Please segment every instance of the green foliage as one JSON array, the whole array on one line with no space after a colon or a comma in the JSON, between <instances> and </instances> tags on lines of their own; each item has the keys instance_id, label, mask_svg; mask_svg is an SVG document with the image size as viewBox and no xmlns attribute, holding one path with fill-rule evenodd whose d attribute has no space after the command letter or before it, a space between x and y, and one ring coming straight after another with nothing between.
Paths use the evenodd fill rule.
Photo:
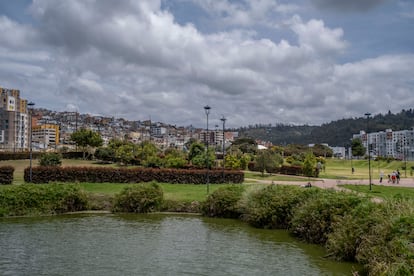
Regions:
<instances>
[{"instance_id":1,"label":"green foliage","mask_svg":"<svg viewBox=\"0 0 414 276\"><path fill-rule=\"evenodd\" d=\"M265 171L270 173L276 171L279 166L282 165L283 161L282 157L278 154L276 154L271 150L260 150L256 156L255 161L256 161L255 168L258 171L262 172L262 176L263 175Z\"/></svg>"},{"instance_id":2,"label":"green foliage","mask_svg":"<svg viewBox=\"0 0 414 276\"><path fill-rule=\"evenodd\" d=\"M77 185L43 185L23 184L25 185L12 186L0 190L0 216L16 216L29 215L52 214L62 213L75 211L79 211L87 209L87 198L85 193Z\"/></svg>"},{"instance_id":3,"label":"green foliage","mask_svg":"<svg viewBox=\"0 0 414 276\"><path fill-rule=\"evenodd\" d=\"M359 250L365 234L369 232L370 228L375 225L386 219L386 211L384 204L375 203L368 200L363 201L348 213L343 216L338 216L332 226L333 232L329 233L326 245L327 250L330 256L337 260L348 261L354 261Z\"/></svg>"},{"instance_id":4,"label":"green foliage","mask_svg":"<svg viewBox=\"0 0 414 276\"><path fill-rule=\"evenodd\" d=\"M236 218L238 218L241 214L238 204L243 194L244 190L243 186L237 185L239 186L233 186L223 187L218 189L208 196L207 200L202 204L201 210L203 215L211 217Z\"/></svg>"},{"instance_id":5,"label":"green foliage","mask_svg":"<svg viewBox=\"0 0 414 276\"><path fill-rule=\"evenodd\" d=\"M193 160L201 155L203 155L205 151L205 145L199 142L194 142L190 145L190 149L189 152L188 157L191 162L193 162Z\"/></svg>"},{"instance_id":6,"label":"green foliage","mask_svg":"<svg viewBox=\"0 0 414 276\"><path fill-rule=\"evenodd\" d=\"M126 143L121 145L115 149L115 158L121 165L125 165L125 166L132 163L133 159L134 161L136 157L136 152L137 148L136 145L135 145L131 143Z\"/></svg>"},{"instance_id":7,"label":"green foliage","mask_svg":"<svg viewBox=\"0 0 414 276\"><path fill-rule=\"evenodd\" d=\"M414 202L411 200L398 199L387 201L383 209L382 215L381 219L370 225L370 226L364 234L356 255L356 260L364 265L370 273L370 275L414 275L414 269Z\"/></svg>"},{"instance_id":8,"label":"green foliage","mask_svg":"<svg viewBox=\"0 0 414 276\"><path fill-rule=\"evenodd\" d=\"M102 145L103 141L99 133L86 129L81 129L77 131L76 131L71 134L70 139L76 143L77 145L83 149L84 156L83 156L85 159L85 154L87 147L98 147Z\"/></svg>"},{"instance_id":9,"label":"green foliage","mask_svg":"<svg viewBox=\"0 0 414 276\"><path fill-rule=\"evenodd\" d=\"M365 149L361 140L362 139L357 138L356 139L352 139L351 143L352 155L355 156L361 156L365 155L366 150Z\"/></svg>"},{"instance_id":10,"label":"green foliage","mask_svg":"<svg viewBox=\"0 0 414 276\"><path fill-rule=\"evenodd\" d=\"M295 235L308 242L319 244L324 244L326 241L328 236L333 230L333 224L338 216L342 216L357 206L362 200L362 198L358 196L343 192L338 192L330 190L322 190L317 197L313 197L305 201L295 209L290 225L290 231Z\"/></svg>"},{"instance_id":11,"label":"green foliage","mask_svg":"<svg viewBox=\"0 0 414 276\"><path fill-rule=\"evenodd\" d=\"M0 166L0 184L12 184L13 180L14 167L10 166Z\"/></svg>"},{"instance_id":12,"label":"green foliage","mask_svg":"<svg viewBox=\"0 0 414 276\"><path fill-rule=\"evenodd\" d=\"M333 152L332 149L325 145L319 144L315 144L312 148L312 150L313 154L317 157L331 157L333 156Z\"/></svg>"},{"instance_id":13,"label":"green foliage","mask_svg":"<svg viewBox=\"0 0 414 276\"><path fill-rule=\"evenodd\" d=\"M42 166L60 166L62 163L61 159L61 155L57 153L43 153L40 157L39 161L39 165Z\"/></svg>"},{"instance_id":14,"label":"green foliage","mask_svg":"<svg viewBox=\"0 0 414 276\"><path fill-rule=\"evenodd\" d=\"M257 144L254 139L245 137L241 137L243 138L236 139L232 144L228 150L230 152L239 151L243 154L250 154L255 155L257 151Z\"/></svg>"},{"instance_id":15,"label":"green foliage","mask_svg":"<svg viewBox=\"0 0 414 276\"><path fill-rule=\"evenodd\" d=\"M303 164L303 174L306 176L311 177L315 176L316 160L316 159L313 153L309 152L308 152L305 157Z\"/></svg>"},{"instance_id":16,"label":"green foliage","mask_svg":"<svg viewBox=\"0 0 414 276\"><path fill-rule=\"evenodd\" d=\"M163 164L164 162L164 167L169 168L183 168L187 165L187 161L185 155L182 151L175 149L169 149L167 150L166 150L164 159Z\"/></svg>"},{"instance_id":17,"label":"green foliage","mask_svg":"<svg viewBox=\"0 0 414 276\"><path fill-rule=\"evenodd\" d=\"M94 154L95 158L104 162L111 162L115 160L115 151L113 148L109 147L100 147L96 149Z\"/></svg>"},{"instance_id":18,"label":"green foliage","mask_svg":"<svg viewBox=\"0 0 414 276\"><path fill-rule=\"evenodd\" d=\"M247 222L254 227L270 229L286 229L288 226L292 218L292 214L300 203L312 194L319 191L315 189L305 189L294 186L276 185L271 185L250 194L246 202L243 203L243 207L244 211L243 218Z\"/></svg>"},{"instance_id":19,"label":"green foliage","mask_svg":"<svg viewBox=\"0 0 414 276\"><path fill-rule=\"evenodd\" d=\"M240 152L236 152L238 153L232 153L226 154L225 159L225 165L226 169L239 169L243 170L247 168L247 165L249 161L251 158L248 154L243 154Z\"/></svg>"},{"instance_id":20,"label":"green foliage","mask_svg":"<svg viewBox=\"0 0 414 276\"><path fill-rule=\"evenodd\" d=\"M162 205L163 201L163 192L161 187L157 183L153 182L152 183L136 185L124 188L115 198L113 210L115 212L123 212L146 213L151 212L159 210Z\"/></svg>"},{"instance_id":21,"label":"green foliage","mask_svg":"<svg viewBox=\"0 0 414 276\"><path fill-rule=\"evenodd\" d=\"M193 165L198 168L207 168L207 165L210 169L213 163L214 164L216 157L213 148L209 148L208 151L208 155L205 154L207 154L205 151L197 155L191 160L192 164Z\"/></svg>"}]
</instances>

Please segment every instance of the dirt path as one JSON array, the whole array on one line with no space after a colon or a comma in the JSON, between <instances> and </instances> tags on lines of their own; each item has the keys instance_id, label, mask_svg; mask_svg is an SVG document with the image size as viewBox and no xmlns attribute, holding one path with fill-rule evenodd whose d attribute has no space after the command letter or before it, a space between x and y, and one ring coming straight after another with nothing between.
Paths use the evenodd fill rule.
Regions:
<instances>
[{"instance_id":1,"label":"dirt path","mask_svg":"<svg viewBox=\"0 0 414 276\"><path fill-rule=\"evenodd\" d=\"M341 190L342 189L338 185L346 184L361 185L369 185L369 179L353 180L347 180L325 179L313 179L309 181L306 180L302 181L283 181L261 180L249 178L245 178L245 181L249 181L258 183L269 184L281 184L290 185L303 186L310 182L314 186L322 188L329 188ZM378 185L400 187L410 187L414 188L414 178L412 177L410 178L401 178L399 184L388 183L387 179L382 181L384 182L380 183L378 179L376 179L371 181L372 185Z\"/></svg>"}]
</instances>

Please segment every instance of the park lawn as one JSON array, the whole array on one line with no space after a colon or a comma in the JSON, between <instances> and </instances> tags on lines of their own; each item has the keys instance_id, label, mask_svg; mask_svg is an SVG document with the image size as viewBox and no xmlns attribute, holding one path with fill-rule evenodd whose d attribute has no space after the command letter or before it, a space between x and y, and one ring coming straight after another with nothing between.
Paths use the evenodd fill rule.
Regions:
<instances>
[{"instance_id":1,"label":"park lawn","mask_svg":"<svg viewBox=\"0 0 414 276\"><path fill-rule=\"evenodd\" d=\"M207 185L181 184L177 184L159 183L163 190L164 194L164 198L168 200L181 201L191 202L192 201L202 201L206 200L207 194ZM107 195L114 196L122 191L126 187L139 184L113 183L80 183L79 186L87 192ZM233 184L209 184L209 190L211 194L213 192L221 187L231 186Z\"/></svg>"},{"instance_id":2,"label":"park lawn","mask_svg":"<svg viewBox=\"0 0 414 276\"><path fill-rule=\"evenodd\" d=\"M339 185L339 186L344 188L371 196L376 197L387 199L396 198L394 197L401 198L399 197L409 198L414 200L414 189L409 187L396 187L392 186L372 185L371 187L371 191L369 190L369 186L367 185L356 185L347 184L343 185Z\"/></svg>"},{"instance_id":3,"label":"park lawn","mask_svg":"<svg viewBox=\"0 0 414 276\"><path fill-rule=\"evenodd\" d=\"M305 181L309 178L300 176L285 175L275 174L271 174L265 173L262 177L262 173L260 172L244 171L244 177L247 178L255 179L259 180L282 181Z\"/></svg>"},{"instance_id":4,"label":"park lawn","mask_svg":"<svg viewBox=\"0 0 414 276\"><path fill-rule=\"evenodd\" d=\"M368 160L350 160L332 159L328 158L326 161L325 169L320 172L319 176L320 178L339 179L367 179L369 176L369 167ZM371 168L372 178L378 178L382 170L385 176L398 169L401 173L401 177L405 177L405 170L402 169L405 165L405 162L401 161L391 161L391 162L371 160ZM407 172L407 177L412 177L410 168L414 166L414 162L410 160L407 164L408 169ZM352 166L356 170L352 174Z\"/></svg>"}]
</instances>

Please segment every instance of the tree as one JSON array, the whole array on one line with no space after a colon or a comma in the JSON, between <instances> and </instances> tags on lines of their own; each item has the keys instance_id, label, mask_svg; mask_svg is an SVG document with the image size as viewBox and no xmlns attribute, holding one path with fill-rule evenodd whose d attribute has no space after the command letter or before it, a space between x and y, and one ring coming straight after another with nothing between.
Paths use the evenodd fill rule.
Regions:
<instances>
[{"instance_id":1,"label":"tree","mask_svg":"<svg viewBox=\"0 0 414 276\"><path fill-rule=\"evenodd\" d=\"M267 150L260 150L257 155L256 158L256 167L261 173L262 171L262 176L264 175L264 171L268 172L272 172L276 168L280 166L283 162L283 160L280 154L275 153L271 150L269 149Z\"/></svg>"},{"instance_id":2,"label":"tree","mask_svg":"<svg viewBox=\"0 0 414 276\"><path fill-rule=\"evenodd\" d=\"M311 177L315 176L314 171L314 170L316 167L317 160L313 153L312 152L308 152L305 157L302 168L305 176Z\"/></svg>"},{"instance_id":3,"label":"tree","mask_svg":"<svg viewBox=\"0 0 414 276\"><path fill-rule=\"evenodd\" d=\"M204 144L203 144L199 142L195 142L191 144L190 149L188 156L188 158L192 163L197 156L201 155L205 152L205 148Z\"/></svg>"},{"instance_id":4,"label":"tree","mask_svg":"<svg viewBox=\"0 0 414 276\"><path fill-rule=\"evenodd\" d=\"M356 138L352 140L351 144L352 154L353 156L357 156L359 157L364 155L366 151L365 147L363 146L362 141L358 138Z\"/></svg>"},{"instance_id":5,"label":"tree","mask_svg":"<svg viewBox=\"0 0 414 276\"><path fill-rule=\"evenodd\" d=\"M98 147L102 145L103 141L99 133L86 129L82 129L77 131L76 131L71 134L71 140L75 142L78 146L82 148L83 154L83 159L85 159L85 155L88 147Z\"/></svg>"},{"instance_id":6,"label":"tree","mask_svg":"<svg viewBox=\"0 0 414 276\"><path fill-rule=\"evenodd\" d=\"M135 149L134 151L135 145L131 143L127 143L118 147L115 151L115 157L121 164L126 166L127 165L131 163L135 158Z\"/></svg>"},{"instance_id":7,"label":"tree","mask_svg":"<svg viewBox=\"0 0 414 276\"><path fill-rule=\"evenodd\" d=\"M187 163L184 152L176 149L167 149L165 152L164 162L164 166L167 168L183 168Z\"/></svg>"}]
</instances>

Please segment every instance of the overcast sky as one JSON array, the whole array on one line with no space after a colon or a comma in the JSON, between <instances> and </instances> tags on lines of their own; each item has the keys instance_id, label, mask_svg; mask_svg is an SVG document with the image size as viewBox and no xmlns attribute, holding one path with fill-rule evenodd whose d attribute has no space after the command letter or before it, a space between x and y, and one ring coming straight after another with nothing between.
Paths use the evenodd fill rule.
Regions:
<instances>
[{"instance_id":1,"label":"overcast sky","mask_svg":"<svg viewBox=\"0 0 414 276\"><path fill-rule=\"evenodd\" d=\"M209 126L222 123L218 120L224 115L227 119L226 126L236 127L259 123L266 124L306 124L317 125L339 119L361 117L367 112L375 114L414 108L414 1L410 0L191 0L23 0L4 1L0 0L0 87L20 89L22 98L35 102L36 106L57 111L76 111L98 115L121 117L131 120L151 120L184 126L205 127L206 118L203 107L210 105Z\"/></svg>"}]
</instances>

